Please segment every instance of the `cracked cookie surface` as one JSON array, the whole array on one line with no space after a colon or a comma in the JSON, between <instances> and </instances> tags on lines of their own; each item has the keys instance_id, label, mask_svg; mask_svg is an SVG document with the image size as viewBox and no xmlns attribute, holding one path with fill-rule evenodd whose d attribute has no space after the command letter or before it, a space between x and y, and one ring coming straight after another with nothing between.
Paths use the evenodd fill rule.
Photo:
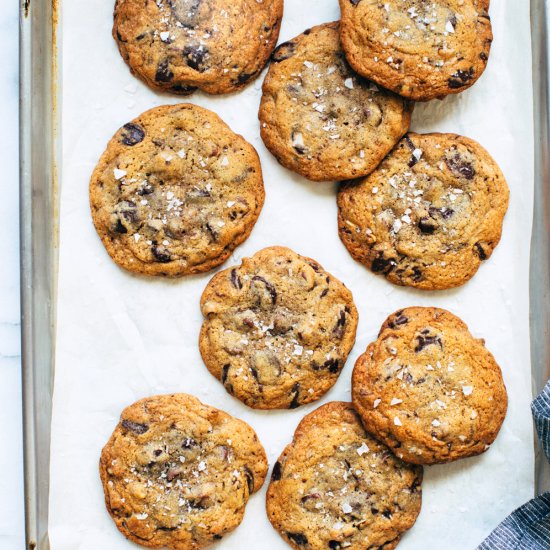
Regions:
<instances>
[{"instance_id":1,"label":"cracked cookie surface","mask_svg":"<svg viewBox=\"0 0 550 550\"><path fill-rule=\"evenodd\" d=\"M267 471L267 460L264 450L252 428L247 424L186 394L176 394L151 397L139 401L124 410L119 423L102 452L100 462L100 474L104 490L107 509L121 532L129 539L143 546L179 550L197 550L219 540L234 529L241 523L249 496L262 487Z\"/></svg>"},{"instance_id":2,"label":"cracked cookie surface","mask_svg":"<svg viewBox=\"0 0 550 550\"><path fill-rule=\"evenodd\" d=\"M460 319L446 310L435 308L412 307L396 312L385 321L377 339L356 362L352 378L352 393L354 406L360 415L367 430L390 447L402 459L415 464L430 464L448 462L486 452L497 436L507 412L507 394L500 369L491 353L485 348L484 341L474 338Z\"/></svg>"},{"instance_id":3,"label":"cracked cookie surface","mask_svg":"<svg viewBox=\"0 0 550 550\"><path fill-rule=\"evenodd\" d=\"M440 0L427 2L423 0L394 0L384 1L362 0L340 0L342 16L341 35L343 48L350 64L358 73L403 96L418 101L424 101L461 92L474 84L484 71L489 57L492 39L492 29L488 12L490 0Z\"/></svg>"},{"instance_id":4,"label":"cracked cookie surface","mask_svg":"<svg viewBox=\"0 0 550 550\"><path fill-rule=\"evenodd\" d=\"M247 238L256 222L264 202L264 189L260 162L255 149L240 136L236 134L213 112L190 104L156 107L121 128L110 141L93 174L90 183L90 201L94 225L109 254L118 265L134 273L175 277L208 271L224 262L235 248Z\"/></svg>"},{"instance_id":5,"label":"cracked cookie surface","mask_svg":"<svg viewBox=\"0 0 550 550\"><path fill-rule=\"evenodd\" d=\"M335 550L348 549L390 550L396 547L402 534L413 526L420 511L422 494L421 487L423 472L422 467L406 464L399 459L384 445L366 433L357 414L350 403L331 402L310 413L299 424L291 444L287 446L275 464L267 494L267 513L272 525L291 546L300 550Z\"/></svg>"},{"instance_id":6,"label":"cracked cookie surface","mask_svg":"<svg viewBox=\"0 0 550 550\"><path fill-rule=\"evenodd\" d=\"M327 272L315 261L299 255L285 247L271 247L260 251L250 258L245 258L240 266L225 270L215 275L206 288L201 299L201 309L205 318L200 335L200 352L209 371L222 382L227 391L250 407L261 409L294 408L319 399L335 384L355 341L358 316L351 292L339 281Z\"/></svg>"},{"instance_id":7,"label":"cracked cookie surface","mask_svg":"<svg viewBox=\"0 0 550 550\"><path fill-rule=\"evenodd\" d=\"M117 0L114 12L113 36L117 43L121 54L133 73L153 88L185 95L199 89L211 94L220 94L232 92L241 88L256 78L265 65L278 39L283 11L283 0L130 0Z\"/></svg>"},{"instance_id":8,"label":"cracked cookie surface","mask_svg":"<svg viewBox=\"0 0 550 550\"><path fill-rule=\"evenodd\" d=\"M264 84L259 116L262 140L282 165L314 181L346 180L368 174L373 170L409 128L412 111L412 104L360 77L348 65L340 46L338 21L318 26L279 46L275 52Z\"/></svg>"},{"instance_id":9,"label":"cracked cookie surface","mask_svg":"<svg viewBox=\"0 0 550 550\"><path fill-rule=\"evenodd\" d=\"M447 289L463 285L474 276L482 262L488 259L499 242L509 199L509 190L503 174L495 162L481 146L471 139L451 134L419 134L409 133L396 147L372 174L365 178L343 184L338 193L338 219L340 238L352 256L376 273L383 274L391 283L431 290Z\"/></svg>"}]
</instances>

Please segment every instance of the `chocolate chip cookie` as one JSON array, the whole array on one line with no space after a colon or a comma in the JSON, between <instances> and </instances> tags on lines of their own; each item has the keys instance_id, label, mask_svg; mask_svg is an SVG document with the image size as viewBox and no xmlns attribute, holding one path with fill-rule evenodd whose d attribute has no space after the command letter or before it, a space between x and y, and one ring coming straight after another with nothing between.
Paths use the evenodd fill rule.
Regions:
<instances>
[{"instance_id":1,"label":"chocolate chip cookie","mask_svg":"<svg viewBox=\"0 0 550 550\"><path fill-rule=\"evenodd\" d=\"M118 265L134 273L175 277L208 271L224 262L234 249L248 237L259 215L264 202L264 189L260 162L255 149L240 136L233 133L219 117L210 111L190 104L156 107L122 127L110 141L92 176L90 184L90 200L94 225L109 254Z\"/></svg>"},{"instance_id":2,"label":"chocolate chip cookie","mask_svg":"<svg viewBox=\"0 0 550 550\"><path fill-rule=\"evenodd\" d=\"M488 259L500 240L504 216L508 208L509 192L504 176L495 162L481 146L471 139L451 134L429 134L421 135L409 133L375 171L366 178L343 184L338 194L340 237L352 256L376 273L383 274L391 283L431 290L452 288L462 285L474 276L482 262Z\"/></svg>"},{"instance_id":3,"label":"chocolate chip cookie","mask_svg":"<svg viewBox=\"0 0 550 550\"><path fill-rule=\"evenodd\" d=\"M319 399L334 385L355 342L358 314L350 291L316 262L283 247L271 247L260 251L251 258L245 258L240 266L228 269L215 275L206 288L201 299L201 309L205 318L200 335L200 351L207 368L223 384L227 391L251 407L259 409L272 409L293 408Z\"/></svg>"},{"instance_id":4,"label":"chocolate chip cookie","mask_svg":"<svg viewBox=\"0 0 550 550\"><path fill-rule=\"evenodd\" d=\"M249 496L262 486L267 472L267 460L264 450L255 433L249 425L221 411L203 404L191 395L176 394L152 397L138 401L124 410L119 423L102 452L100 462L100 475L104 490L106 506L118 529L130 540L146 547L179 550L197 550L219 540L241 524Z\"/></svg>"},{"instance_id":5,"label":"chocolate chip cookie","mask_svg":"<svg viewBox=\"0 0 550 550\"><path fill-rule=\"evenodd\" d=\"M292 443L287 446L274 467L267 495L267 512L272 525L291 546L300 550L379 549L390 550L396 547L402 534L413 526L421 508L421 485L423 473L422 467L406 464L392 454L387 447L366 433L357 414L349 403L333 402L319 408L304 418L297 428Z\"/></svg>"},{"instance_id":6,"label":"chocolate chip cookie","mask_svg":"<svg viewBox=\"0 0 550 550\"><path fill-rule=\"evenodd\" d=\"M152 88L185 95L199 89L211 94L220 94L232 92L241 88L256 78L265 65L277 42L283 11L283 0L117 0L115 7L113 33L121 54L133 73L144 81Z\"/></svg>"},{"instance_id":7,"label":"chocolate chip cookie","mask_svg":"<svg viewBox=\"0 0 550 550\"><path fill-rule=\"evenodd\" d=\"M267 147L284 166L313 181L328 181L349 179L368 174L373 170L409 128L413 104L360 77L347 64L339 41L339 23L335 22L318 26L279 46L275 52L263 88L263 94L259 114L262 138Z\"/></svg>"},{"instance_id":8,"label":"chocolate chip cookie","mask_svg":"<svg viewBox=\"0 0 550 550\"><path fill-rule=\"evenodd\" d=\"M403 96L418 101L424 101L461 92L473 85L484 71L489 57L492 39L492 29L488 12L490 0L388 0L379 2L370 0L339 0L342 14L341 35L342 45L350 64L358 73Z\"/></svg>"},{"instance_id":9,"label":"chocolate chip cookie","mask_svg":"<svg viewBox=\"0 0 550 550\"><path fill-rule=\"evenodd\" d=\"M394 313L384 323L377 339L358 360L353 371L352 386L353 402L368 432L385 443L403 460L417 464L443 463L483 453L495 440L506 415L507 405L507 394L500 369L491 353L486 349L483 340L475 339L461 320L446 310L435 308L412 307Z\"/></svg>"}]
</instances>

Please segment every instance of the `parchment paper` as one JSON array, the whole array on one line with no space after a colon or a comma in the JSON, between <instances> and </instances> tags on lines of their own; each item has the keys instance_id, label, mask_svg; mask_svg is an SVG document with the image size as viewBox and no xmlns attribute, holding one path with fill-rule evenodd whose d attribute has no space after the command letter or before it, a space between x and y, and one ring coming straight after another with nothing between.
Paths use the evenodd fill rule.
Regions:
<instances>
[{"instance_id":1,"label":"parchment paper","mask_svg":"<svg viewBox=\"0 0 550 550\"><path fill-rule=\"evenodd\" d=\"M350 376L355 359L375 337L382 322L393 310L412 305L435 305L449 309L467 322L476 337L483 337L501 365L511 399L507 419L493 448L481 457L426 469L423 509L415 527L404 537L399 549L472 549L513 509L533 496L534 476L532 431L529 407L531 382L529 345L528 279L533 179L532 98L529 3L510 0L493 1L491 8L495 40L487 72L472 89L458 96L417 106L412 126L415 131L451 131L479 140L501 165L511 187L511 202L501 244L472 281L457 291L430 293L397 288L353 261L337 237L335 185L310 183L280 167L260 141L257 113L263 76L241 93L219 98L196 94L187 100L214 110L258 149L264 169L267 201L250 239L235 252L224 268L268 245L281 244L314 258L352 289L360 314L357 343L336 386L320 402L292 411L256 413L228 395L202 364L197 344L201 320L198 298L213 273L174 281L139 278L122 271L110 260L92 226L88 202L88 180L94 166L115 130L143 111L157 105L183 101L176 97L155 94L128 73L111 36L113 0L68 0L62 3L61 43L62 69L62 178L57 355L52 442L50 533L53 550L117 550L133 546L119 534L105 509L97 468L100 451L116 424L122 408L140 398L158 393L187 392L252 424L266 448L272 466L303 416L325 402L350 399ZM217 546L226 549L287 549L286 545L270 525L264 511L265 488L250 499L243 524ZM339 18L337 0L287 0L281 40L287 40L311 26Z\"/></svg>"}]
</instances>

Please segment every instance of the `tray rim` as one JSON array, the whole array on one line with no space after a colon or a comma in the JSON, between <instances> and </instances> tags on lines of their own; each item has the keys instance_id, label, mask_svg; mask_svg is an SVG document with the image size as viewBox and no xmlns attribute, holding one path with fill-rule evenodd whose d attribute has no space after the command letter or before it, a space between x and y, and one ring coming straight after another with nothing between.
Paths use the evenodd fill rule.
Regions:
<instances>
[{"instance_id":1,"label":"tray rim","mask_svg":"<svg viewBox=\"0 0 550 550\"><path fill-rule=\"evenodd\" d=\"M57 227L56 120L56 99L57 59L56 42L57 16L60 0L20 0L20 204L21 342L23 401L25 515L26 549L31 550L49 550L48 529L50 434L54 370ZM550 145L548 9L548 0L530 0L531 19L535 138L535 194L530 273L530 329L533 396L539 392L550 377ZM550 468L539 445L535 457L535 491L550 490Z\"/></svg>"}]
</instances>

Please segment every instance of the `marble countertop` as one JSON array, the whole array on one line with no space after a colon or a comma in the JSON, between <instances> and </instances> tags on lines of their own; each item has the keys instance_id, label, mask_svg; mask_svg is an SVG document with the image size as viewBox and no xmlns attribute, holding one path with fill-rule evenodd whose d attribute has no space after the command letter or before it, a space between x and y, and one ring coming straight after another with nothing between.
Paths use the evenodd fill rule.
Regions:
<instances>
[{"instance_id":1,"label":"marble countertop","mask_svg":"<svg viewBox=\"0 0 550 550\"><path fill-rule=\"evenodd\" d=\"M18 15L19 1L12 0L3 3L0 13L0 107L0 119L3 123L0 152L3 169L3 195L0 204L0 259L0 375L0 473L0 549L7 550L24 548L23 471L20 365L19 283L18 172Z\"/></svg>"}]
</instances>

